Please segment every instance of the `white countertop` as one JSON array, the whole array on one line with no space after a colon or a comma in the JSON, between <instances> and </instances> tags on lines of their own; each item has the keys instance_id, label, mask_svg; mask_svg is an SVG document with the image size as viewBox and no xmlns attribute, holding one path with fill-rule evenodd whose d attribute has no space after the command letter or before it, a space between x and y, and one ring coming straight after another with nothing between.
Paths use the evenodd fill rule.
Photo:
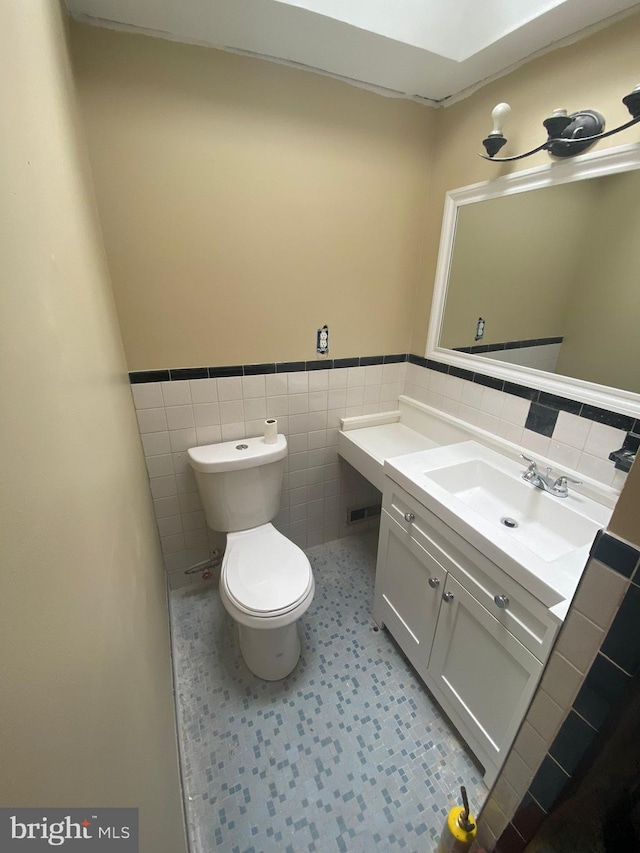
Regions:
<instances>
[{"instance_id":1,"label":"white countertop","mask_svg":"<svg viewBox=\"0 0 640 853\"><path fill-rule=\"evenodd\" d=\"M524 468L519 458L522 449L503 439L409 398L400 397L398 411L343 420L338 439L338 453L380 491L384 491L386 476L390 476L452 528L463 535L474 546L547 605L557 618L564 619L587 561L590 545L578 547L560 565L544 560L531 575L530 554L521 554L508 539L503 540L484 518L467 513L465 520L461 520L459 507L443 494L439 494L437 485L429 482L428 493L411 478L411 457L418 458L432 450L472 439L502 455L504 462L520 475ZM597 524L605 528L618 494L594 482L589 482L571 494L576 505L587 506ZM539 492L545 500L564 500ZM506 551L501 545L510 544Z\"/></svg>"},{"instance_id":2,"label":"white countertop","mask_svg":"<svg viewBox=\"0 0 640 853\"><path fill-rule=\"evenodd\" d=\"M523 465L473 441L387 459L384 467L386 474L555 613L562 616L573 596L587 561L592 542L598 530L608 523L612 511L577 493L570 493L566 499L554 496L522 480ZM467 494L457 494L438 482L438 475L452 466L478 462L489 464L487 470L499 473L507 487L505 500L493 500L490 490L479 495L480 505L471 483ZM512 516L519 526L512 530L500 523L500 515Z\"/></svg>"}]
</instances>

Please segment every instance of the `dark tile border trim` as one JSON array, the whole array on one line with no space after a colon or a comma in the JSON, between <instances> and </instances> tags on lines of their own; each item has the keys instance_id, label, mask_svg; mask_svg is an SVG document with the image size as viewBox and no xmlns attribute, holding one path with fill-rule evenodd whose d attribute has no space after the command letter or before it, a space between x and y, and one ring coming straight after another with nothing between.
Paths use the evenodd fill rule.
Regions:
<instances>
[{"instance_id":1,"label":"dark tile border trim","mask_svg":"<svg viewBox=\"0 0 640 853\"><path fill-rule=\"evenodd\" d=\"M306 361L297 361L295 362L288 362L276 363L275 367L276 373L287 372L302 372L306 370Z\"/></svg>"},{"instance_id":2,"label":"dark tile border trim","mask_svg":"<svg viewBox=\"0 0 640 853\"><path fill-rule=\"evenodd\" d=\"M272 374L276 372L276 363L263 363L261 364L244 365L244 376L250 376Z\"/></svg>"},{"instance_id":3,"label":"dark tile border trim","mask_svg":"<svg viewBox=\"0 0 640 853\"><path fill-rule=\"evenodd\" d=\"M216 378L234 376L249 376L288 372L295 372L328 369L336 369L361 366L370 366L406 362L409 358L407 353L393 354L307 361L250 364L241 365L200 367L129 372L129 379L131 384L206 378Z\"/></svg>"},{"instance_id":4,"label":"dark tile border trim","mask_svg":"<svg viewBox=\"0 0 640 853\"><path fill-rule=\"evenodd\" d=\"M632 431L636 421L631 417L619 413L615 413L586 404L583 404L579 416L623 430L627 432Z\"/></svg>"},{"instance_id":5,"label":"dark tile border trim","mask_svg":"<svg viewBox=\"0 0 640 853\"><path fill-rule=\"evenodd\" d=\"M604 532L595 542L591 556L615 571L627 578L631 578L638 563L640 555L637 549L631 545Z\"/></svg>"},{"instance_id":6,"label":"dark tile border trim","mask_svg":"<svg viewBox=\"0 0 640 853\"><path fill-rule=\"evenodd\" d=\"M208 368L201 368L170 369L171 381L208 378Z\"/></svg>"},{"instance_id":7,"label":"dark tile border trim","mask_svg":"<svg viewBox=\"0 0 640 853\"><path fill-rule=\"evenodd\" d=\"M234 366L210 367L208 369L208 374L209 378L217 378L239 376L243 376L243 369L242 365L238 365Z\"/></svg>"},{"instance_id":8,"label":"dark tile border trim","mask_svg":"<svg viewBox=\"0 0 640 853\"><path fill-rule=\"evenodd\" d=\"M170 370L151 370L149 371L145 371L129 372L129 379L131 384L151 383L152 382L170 381Z\"/></svg>"},{"instance_id":9,"label":"dark tile border trim","mask_svg":"<svg viewBox=\"0 0 640 853\"><path fill-rule=\"evenodd\" d=\"M520 385L409 353L304 361L201 367L129 372L130 384L204 378L214 378L230 376L244 376L327 369L333 369L407 362L529 400L557 413L563 411L629 432L640 432L640 422L631 417ZM537 340L544 343L556 342L561 339L546 338ZM530 345L530 341L520 343Z\"/></svg>"},{"instance_id":10,"label":"dark tile border trim","mask_svg":"<svg viewBox=\"0 0 640 853\"><path fill-rule=\"evenodd\" d=\"M555 344L561 344L563 341L563 337L545 337L547 338L532 339L484 344L475 345L467 347L461 347L453 348L454 351L472 354L480 354L490 352L495 352L505 350L524 348Z\"/></svg>"}]
</instances>

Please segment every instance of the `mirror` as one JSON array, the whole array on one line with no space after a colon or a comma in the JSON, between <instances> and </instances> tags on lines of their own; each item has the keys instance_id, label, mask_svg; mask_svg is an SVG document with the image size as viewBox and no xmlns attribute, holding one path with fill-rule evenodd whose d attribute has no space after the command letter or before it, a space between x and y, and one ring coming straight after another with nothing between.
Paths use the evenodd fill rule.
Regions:
<instances>
[{"instance_id":1,"label":"mirror","mask_svg":"<svg viewBox=\"0 0 640 853\"><path fill-rule=\"evenodd\" d=\"M640 148L636 144L516 173L447 194L426 356L430 358L626 414L640 415L640 366L636 346L640 314Z\"/></svg>"}]
</instances>

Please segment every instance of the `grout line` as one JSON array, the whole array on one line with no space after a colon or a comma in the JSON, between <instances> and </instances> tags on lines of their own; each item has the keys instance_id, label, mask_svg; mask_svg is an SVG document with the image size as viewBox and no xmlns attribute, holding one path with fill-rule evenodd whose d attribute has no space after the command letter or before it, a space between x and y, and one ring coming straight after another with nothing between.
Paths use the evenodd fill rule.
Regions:
<instances>
[{"instance_id":1,"label":"grout line","mask_svg":"<svg viewBox=\"0 0 640 853\"><path fill-rule=\"evenodd\" d=\"M571 779L571 775L566 770L554 757L550 752L547 752L545 756L551 759L557 766L567 777L567 779ZM543 760L544 762L544 757Z\"/></svg>"},{"instance_id":2,"label":"grout line","mask_svg":"<svg viewBox=\"0 0 640 853\"><path fill-rule=\"evenodd\" d=\"M614 666L618 670L629 678L633 678L633 674L627 671L613 660L606 655L601 651L602 645L597 653Z\"/></svg>"},{"instance_id":3,"label":"grout line","mask_svg":"<svg viewBox=\"0 0 640 853\"><path fill-rule=\"evenodd\" d=\"M597 733L598 731L587 719L583 717L583 715L578 712L572 705L567 714L566 720L571 712L575 713L577 717L578 717L586 724L595 732ZM549 748L553 748L553 744L551 744Z\"/></svg>"}]
</instances>

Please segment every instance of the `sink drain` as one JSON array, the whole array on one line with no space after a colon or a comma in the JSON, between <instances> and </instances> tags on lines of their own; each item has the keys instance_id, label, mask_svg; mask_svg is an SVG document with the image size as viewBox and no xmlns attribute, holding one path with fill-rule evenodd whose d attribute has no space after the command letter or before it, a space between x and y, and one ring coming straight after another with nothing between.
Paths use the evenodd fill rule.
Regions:
<instances>
[{"instance_id":1,"label":"sink drain","mask_svg":"<svg viewBox=\"0 0 640 853\"><path fill-rule=\"evenodd\" d=\"M512 529L518 527L518 522L514 519L510 517L502 517L500 520L503 525L508 528Z\"/></svg>"}]
</instances>

